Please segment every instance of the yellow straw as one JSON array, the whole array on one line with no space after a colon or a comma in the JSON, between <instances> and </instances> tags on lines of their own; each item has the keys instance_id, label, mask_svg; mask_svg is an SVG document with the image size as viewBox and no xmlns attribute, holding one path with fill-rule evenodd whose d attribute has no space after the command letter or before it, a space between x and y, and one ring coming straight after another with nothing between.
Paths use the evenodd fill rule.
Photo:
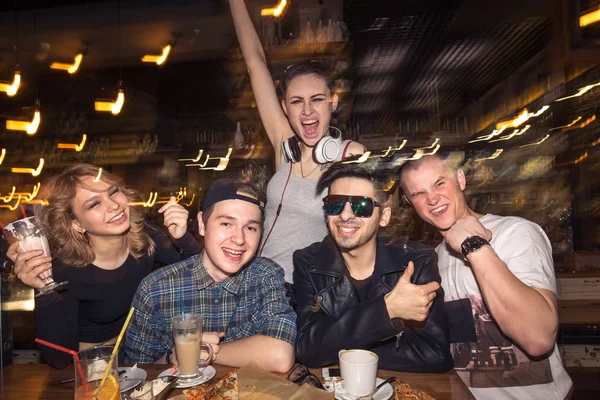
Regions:
<instances>
[{"instance_id":1,"label":"yellow straw","mask_svg":"<svg viewBox=\"0 0 600 400\"><path fill-rule=\"evenodd\" d=\"M119 346L122 339L127 329L129 323L134 312L134 307L131 307L128 315L114 346L114 348L109 360L108 365L106 369L100 384L100 388L104 383L108 376L110 371L110 367L118 351Z\"/></svg>"}]
</instances>

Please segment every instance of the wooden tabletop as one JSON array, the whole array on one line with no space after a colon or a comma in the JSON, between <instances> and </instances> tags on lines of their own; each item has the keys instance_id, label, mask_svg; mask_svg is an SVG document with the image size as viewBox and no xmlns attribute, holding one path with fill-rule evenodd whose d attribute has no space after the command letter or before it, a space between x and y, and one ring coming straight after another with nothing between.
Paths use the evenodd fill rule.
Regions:
<instances>
[{"instance_id":1,"label":"wooden tabletop","mask_svg":"<svg viewBox=\"0 0 600 400\"><path fill-rule=\"evenodd\" d=\"M6 400L73 399L73 383L59 385L57 382L62 379L73 377L75 372L73 366L58 370L53 369L45 364L15 364L0 370L0 399ZM470 400L474 398L454 370L443 374L408 373L380 370L378 376L383 379L393 376L397 377L416 388L427 392L437 400ZM166 365L154 364L137 365L148 373L148 379L155 379L159 373L166 369ZM213 365L216 370L215 379L224 375L231 368L219 365ZM181 389L175 389L168 397L172 397L182 393ZM313 373L320 377L320 369L312 369ZM285 374L278 374L285 378Z\"/></svg>"}]
</instances>

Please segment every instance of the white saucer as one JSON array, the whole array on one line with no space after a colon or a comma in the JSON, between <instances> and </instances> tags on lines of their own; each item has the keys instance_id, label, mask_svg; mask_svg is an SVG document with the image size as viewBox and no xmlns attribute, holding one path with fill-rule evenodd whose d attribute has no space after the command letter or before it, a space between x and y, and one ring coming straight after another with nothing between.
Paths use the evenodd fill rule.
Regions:
<instances>
[{"instance_id":1,"label":"white saucer","mask_svg":"<svg viewBox=\"0 0 600 400\"><path fill-rule=\"evenodd\" d=\"M203 369L203 373L199 369L200 376L194 380L190 381L182 382L181 380L176 382L173 388L181 389L199 385L204 383L208 381L214 377L216 373L215 368L210 365ZM168 376L169 375L174 375L171 373L171 369L167 369L159 374L158 377ZM175 376L179 377L180 375L179 370Z\"/></svg>"},{"instance_id":2,"label":"white saucer","mask_svg":"<svg viewBox=\"0 0 600 400\"><path fill-rule=\"evenodd\" d=\"M122 393L135 387L141 383L147 376L146 371L141 368L136 366L135 368L129 367L122 367L118 368L118 372L125 371L125 373L119 376L120 386L120 392Z\"/></svg>"},{"instance_id":3,"label":"white saucer","mask_svg":"<svg viewBox=\"0 0 600 400\"><path fill-rule=\"evenodd\" d=\"M392 385L388 383L381 388L375 395L372 400L387 400L391 398L394 393ZM354 400L360 398L346 394L343 389L339 390L336 390L335 399L340 400ZM376 386L383 382L385 379L377 378L376 382Z\"/></svg>"}]
</instances>

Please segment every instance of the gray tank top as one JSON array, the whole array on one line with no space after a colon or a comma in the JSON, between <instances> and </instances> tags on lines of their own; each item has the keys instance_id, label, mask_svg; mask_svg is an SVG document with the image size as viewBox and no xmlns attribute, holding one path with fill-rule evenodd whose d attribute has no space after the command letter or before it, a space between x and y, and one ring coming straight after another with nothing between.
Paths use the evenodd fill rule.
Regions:
<instances>
[{"instance_id":1,"label":"gray tank top","mask_svg":"<svg viewBox=\"0 0 600 400\"><path fill-rule=\"evenodd\" d=\"M284 195L280 214L262 252L262 256L269 258L277 263L284 269L286 282L293 283L293 264L292 257L295 250L302 249L315 242L321 241L328 233L324 215L322 198L326 195L326 191L318 195L315 195L318 178L304 179L298 177L292 172ZM264 242L273 224L287 178L290 171L290 164L283 161L278 170L269 182L267 189L267 203L265 209L265 221L262 241Z\"/></svg>"}]
</instances>

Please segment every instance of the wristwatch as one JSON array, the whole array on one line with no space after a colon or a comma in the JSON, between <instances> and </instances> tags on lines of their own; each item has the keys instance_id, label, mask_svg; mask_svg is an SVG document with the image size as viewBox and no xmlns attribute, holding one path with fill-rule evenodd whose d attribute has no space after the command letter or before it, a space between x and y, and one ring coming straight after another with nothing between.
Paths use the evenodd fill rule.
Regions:
<instances>
[{"instance_id":1,"label":"wristwatch","mask_svg":"<svg viewBox=\"0 0 600 400\"><path fill-rule=\"evenodd\" d=\"M166 355L165 359L167 364L171 364L172 358L172 353L173 355L172 349L169 349L166 354Z\"/></svg>"},{"instance_id":2,"label":"wristwatch","mask_svg":"<svg viewBox=\"0 0 600 400\"><path fill-rule=\"evenodd\" d=\"M479 236L470 236L463 241L461 245L461 249L462 255L466 258L468 254L474 252L480 248L485 245L490 245L490 243L485 239Z\"/></svg>"}]
</instances>

